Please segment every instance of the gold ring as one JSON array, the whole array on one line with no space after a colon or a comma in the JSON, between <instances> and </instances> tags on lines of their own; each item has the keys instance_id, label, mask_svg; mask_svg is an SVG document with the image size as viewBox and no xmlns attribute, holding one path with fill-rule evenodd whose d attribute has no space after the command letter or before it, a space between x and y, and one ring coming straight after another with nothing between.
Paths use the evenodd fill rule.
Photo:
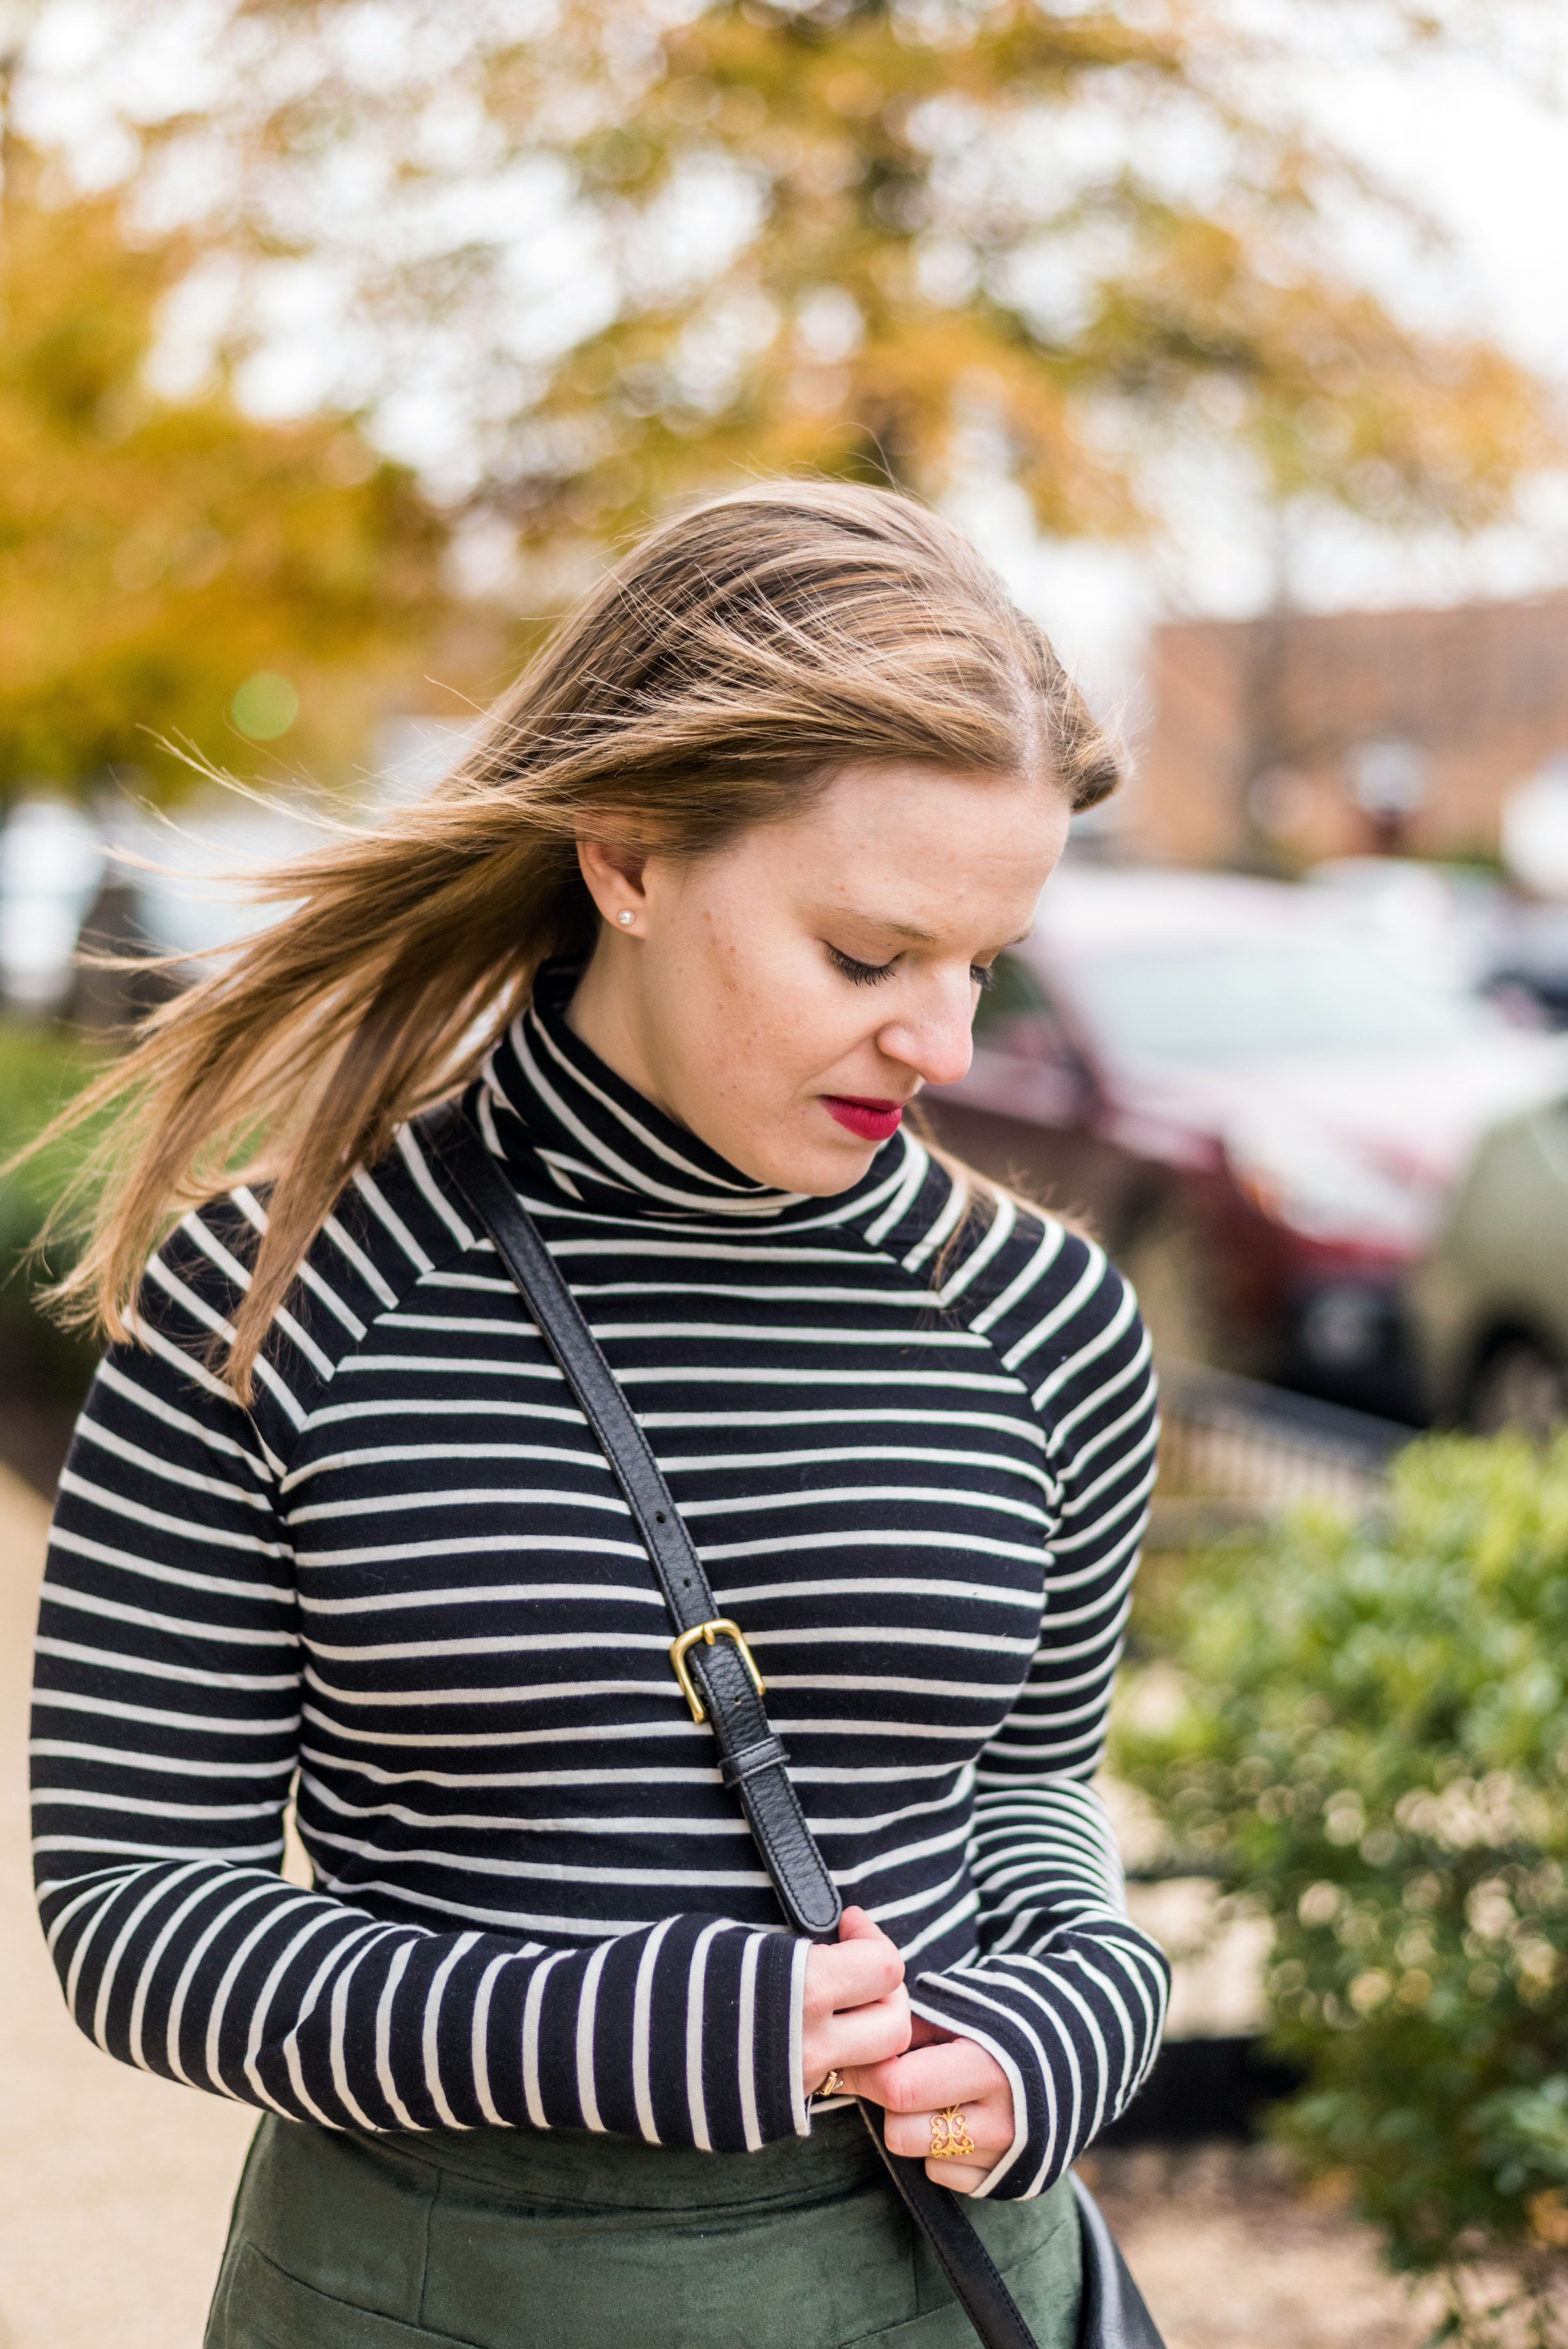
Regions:
<instances>
[{"instance_id":1,"label":"gold ring","mask_svg":"<svg viewBox=\"0 0 1568 2349\"><path fill-rule=\"evenodd\" d=\"M816 2097L822 2098L840 2095L844 2093L845 2085L842 2072L837 2068L830 2068L820 2086L814 2093Z\"/></svg>"},{"instance_id":2,"label":"gold ring","mask_svg":"<svg viewBox=\"0 0 1568 2349\"><path fill-rule=\"evenodd\" d=\"M977 2149L968 2128L962 2108L955 2106L930 2115L930 2159L973 2158Z\"/></svg>"}]
</instances>

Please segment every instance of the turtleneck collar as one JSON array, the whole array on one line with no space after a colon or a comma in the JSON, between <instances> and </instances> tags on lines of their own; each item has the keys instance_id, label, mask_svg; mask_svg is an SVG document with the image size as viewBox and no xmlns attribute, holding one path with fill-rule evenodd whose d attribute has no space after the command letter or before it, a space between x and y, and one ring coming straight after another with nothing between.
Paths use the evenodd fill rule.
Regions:
<instances>
[{"instance_id":1,"label":"turtleneck collar","mask_svg":"<svg viewBox=\"0 0 1568 2349\"><path fill-rule=\"evenodd\" d=\"M861 1183L830 1203L757 1183L663 1113L605 1064L569 1026L565 1013L580 971L575 964L547 963L536 978L533 1004L510 1026L484 1065L480 1121L498 1153L522 1172L542 1174L563 1197L621 1216L642 1214L666 1219L769 1219L796 1208L844 1207L863 1194L883 1195L908 1146L902 1135L882 1145Z\"/></svg>"}]
</instances>

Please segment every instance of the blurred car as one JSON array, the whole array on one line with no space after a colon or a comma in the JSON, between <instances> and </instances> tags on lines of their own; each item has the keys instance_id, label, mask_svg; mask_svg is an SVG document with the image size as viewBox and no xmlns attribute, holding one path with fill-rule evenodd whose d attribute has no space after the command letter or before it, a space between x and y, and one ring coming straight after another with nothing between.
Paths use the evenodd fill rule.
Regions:
<instances>
[{"instance_id":1,"label":"blurred car","mask_svg":"<svg viewBox=\"0 0 1568 2349\"><path fill-rule=\"evenodd\" d=\"M1413 1416L1419 1401L1401 1292L1408 1268L1429 1250L1477 1134L1501 1116L1568 1088L1568 1041L1512 1024L1502 1011L1422 958L1407 959L1358 923L1354 895L1224 874L1068 866L1050 884L1031 940L1004 956L976 1015L974 1065L962 1083L926 1099L938 1136L982 1166L1084 1216L1136 1281L1161 1345L1377 1412Z\"/></svg>"},{"instance_id":2,"label":"blurred car","mask_svg":"<svg viewBox=\"0 0 1568 2349\"><path fill-rule=\"evenodd\" d=\"M101 887L106 857L98 826L79 810L62 801L40 798L23 801L12 810L0 833L0 998L7 1008L27 1014L49 1014L64 1009L71 995L77 934Z\"/></svg>"},{"instance_id":3,"label":"blurred car","mask_svg":"<svg viewBox=\"0 0 1568 2349\"><path fill-rule=\"evenodd\" d=\"M1511 911L1512 916L1496 943L1488 977L1494 986L1512 988L1535 1002L1545 1024L1557 1029L1568 1028L1568 906L1560 902L1515 900Z\"/></svg>"},{"instance_id":4,"label":"blurred car","mask_svg":"<svg viewBox=\"0 0 1568 2349\"><path fill-rule=\"evenodd\" d=\"M319 844L322 834L304 813L230 796L200 799L169 818L107 795L88 811L62 801L40 799L19 802L0 830L0 1002L26 1014L59 1014L91 1029L117 1029L180 983L170 974L111 972L81 966L80 955L191 955L183 977L201 977L222 949L275 917L278 908L248 901L244 876Z\"/></svg>"},{"instance_id":5,"label":"blurred car","mask_svg":"<svg viewBox=\"0 0 1568 2349\"><path fill-rule=\"evenodd\" d=\"M1568 1418L1568 1097L1559 1097L1500 1123L1484 1137L1453 1200L1438 1244L1413 1285L1414 1320L1427 1401L1433 1416L1488 1433L1511 1425L1541 1437Z\"/></svg>"},{"instance_id":6,"label":"blurred car","mask_svg":"<svg viewBox=\"0 0 1568 2349\"><path fill-rule=\"evenodd\" d=\"M1367 855L1330 860L1310 868L1300 877L1309 889L1328 893L1336 913L1353 921L1363 943L1426 970L1434 978L1479 987L1490 983L1510 928L1516 901L1499 879L1469 867L1409 857Z\"/></svg>"}]
</instances>

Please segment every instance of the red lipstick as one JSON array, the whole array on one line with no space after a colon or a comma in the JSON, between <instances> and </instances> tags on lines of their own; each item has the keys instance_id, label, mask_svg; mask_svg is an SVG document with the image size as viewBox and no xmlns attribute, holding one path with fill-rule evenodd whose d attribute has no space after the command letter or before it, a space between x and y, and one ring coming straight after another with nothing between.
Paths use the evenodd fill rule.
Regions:
<instances>
[{"instance_id":1,"label":"red lipstick","mask_svg":"<svg viewBox=\"0 0 1568 2349\"><path fill-rule=\"evenodd\" d=\"M891 1137L899 1128L904 1104L894 1102L828 1095L821 1097L828 1111L841 1125L862 1139L880 1143Z\"/></svg>"}]
</instances>

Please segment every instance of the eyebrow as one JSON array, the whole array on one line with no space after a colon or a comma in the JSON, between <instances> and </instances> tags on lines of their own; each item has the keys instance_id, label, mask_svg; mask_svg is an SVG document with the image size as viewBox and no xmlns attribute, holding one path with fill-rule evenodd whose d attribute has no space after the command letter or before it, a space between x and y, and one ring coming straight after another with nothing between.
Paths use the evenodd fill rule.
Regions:
<instances>
[{"instance_id":1,"label":"eyebrow","mask_svg":"<svg viewBox=\"0 0 1568 2349\"><path fill-rule=\"evenodd\" d=\"M914 944L932 945L940 943L937 935L916 926L891 920L885 916L864 910L845 908L843 913L848 919L865 924L891 936Z\"/></svg>"},{"instance_id":2,"label":"eyebrow","mask_svg":"<svg viewBox=\"0 0 1568 2349\"><path fill-rule=\"evenodd\" d=\"M845 907L834 909L841 918L868 925L891 936L919 945L941 944L938 935L915 926L890 920L886 916L867 910ZM1032 926L1005 943L1009 947L1024 944L1033 935Z\"/></svg>"}]
</instances>

